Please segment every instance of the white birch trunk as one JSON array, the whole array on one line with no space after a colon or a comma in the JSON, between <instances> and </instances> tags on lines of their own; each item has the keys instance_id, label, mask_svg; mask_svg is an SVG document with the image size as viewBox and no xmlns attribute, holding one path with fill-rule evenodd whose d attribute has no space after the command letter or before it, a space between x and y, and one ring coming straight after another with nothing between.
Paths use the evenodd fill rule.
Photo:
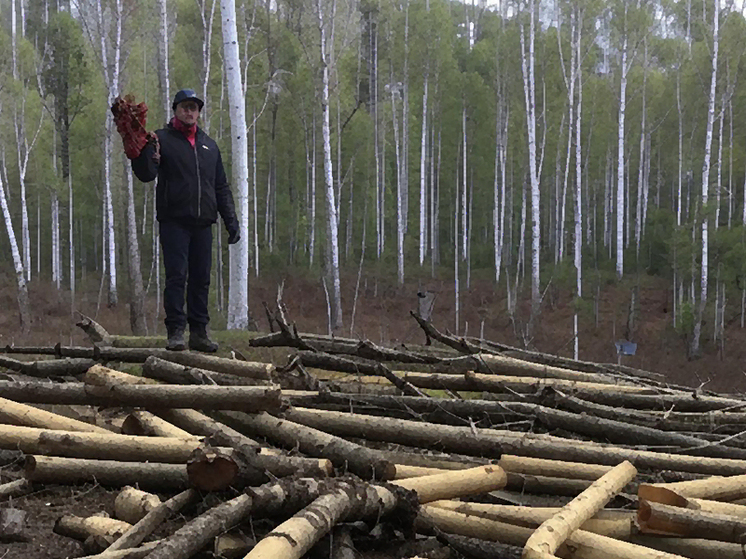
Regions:
<instances>
[{"instance_id":1,"label":"white birch trunk","mask_svg":"<svg viewBox=\"0 0 746 559\"><path fill-rule=\"evenodd\" d=\"M12 257L17 286L17 299L19 306L20 329L23 334L27 334L30 330L31 322L30 308L27 284L25 277L24 267L13 227L2 175L0 173L0 205L5 223Z\"/></svg>"},{"instance_id":2,"label":"white birch trunk","mask_svg":"<svg viewBox=\"0 0 746 559\"><path fill-rule=\"evenodd\" d=\"M259 276L260 259L259 258L259 244L258 221L258 203L257 180L257 150L256 121L257 117L255 109L251 121L255 123L252 127L252 145L253 149L252 154L252 199L253 233L252 235L253 243L255 278Z\"/></svg>"},{"instance_id":3,"label":"white birch trunk","mask_svg":"<svg viewBox=\"0 0 746 559\"><path fill-rule=\"evenodd\" d=\"M622 45L621 60L620 101L618 117L618 141L617 164L616 215L616 274L618 279L622 278L624 270L625 226L626 191L625 186L625 123L626 103L628 42L626 27ZM626 4L625 6L625 19L626 17Z\"/></svg>"},{"instance_id":4,"label":"white birch trunk","mask_svg":"<svg viewBox=\"0 0 746 559\"><path fill-rule=\"evenodd\" d=\"M541 239L540 188L538 170L536 138L535 66L534 47L536 9L537 11L536 0L528 0L530 15L528 46L526 45L524 25L521 26L520 36L522 60L522 68L527 128L528 151L531 192L532 241L531 305L533 318L538 313L540 302L540 255Z\"/></svg>"},{"instance_id":5,"label":"white birch trunk","mask_svg":"<svg viewBox=\"0 0 746 559\"><path fill-rule=\"evenodd\" d=\"M646 171L645 173L646 162L650 155L646 153L646 105L646 91L648 67L648 58L647 41L645 41L645 47L643 77L642 103L641 127L639 152L638 185L635 232L636 254L639 260L640 247L641 243L645 216L646 194Z\"/></svg>"},{"instance_id":6,"label":"white birch trunk","mask_svg":"<svg viewBox=\"0 0 746 559\"><path fill-rule=\"evenodd\" d=\"M324 169L327 215L327 236L328 272L332 282L331 304L332 308L332 329L338 331L343 327L341 300L341 291L339 259L338 222L337 205L336 203L331 153L332 153L330 133L329 94L329 78L331 61L327 46L327 29L321 0L316 0L318 22L320 34L320 59L322 74L321 91L322 127L324 162Z\"/></svg>"},{"instance_id":7,"label":"white birch trunk","mask_svg":"<svg viewBox=\"0 0 746 559\"><path fill-rule=\"evenodd\" d=\"M404 237L406 217L405 214L405 195L403 181L402 151L399 130L399 125L397 116L396 97L398 93L398 89L392 82L391 87L391 99L396 165L397 187L397 272L399 285L403 285L404 281Z\"/></svg>"},{"instance_id":8,"label":"white birch trunk","mask_svg":"<svg viewBox=\"0 0 746 559\"><path fill-rule=\"evenodd\" d=\"M419 262L421 267L424 263L424 259L428 249L427 218L428 197L427 194L427 158L428 148L427 144L428 132L428 123L427 119L428 111L428 71L426 67L423 85L422 108L422 128L420 156L420 185L419 208Z\"/></svg>"},{"instance_id":9,"label":"white birch trunk","mask_svg":"<svg viewBox=\"0 0 746 559\"><path fill-rule=\"evenodd\" d=\"M130 324L132 332L135 336L147 335L147 329L144 311L144 290L141 269L141 262L137 232L135 205L135 198L132 171L129 162L125 158L124 165L127 193L127 236L128 258L128 271L130 298Z\"/></svg>"},{"instance_id":10,"label":"white birch trunk","mask_svg":"<svg viewBox=\"0 0 746 559\"><path fill-rule=\"evenodd\" d=\"M158 0L160 25L159 44L158 54L160 71L159 76L161 83L161 90L163 95L164 111L165 118L168 119L171 112L170 80L169 69L169 35L168 12L167 0Z\"/></svg>"},{"instance_id":11,"label":"white birch trunk","mask_svg":"<svg viewBox=\"0 0 746 559\"><path fill-rule=\"evenodd\" d=\"M715 106L719 41L719 14L718 3L716 0L713 12L713 32L711 81L709 95L704 157L702 173L702 196L701 200L703 214L701 228L701 256L700 297L689 354L694 355L699 355L702 321L707 301L708 287L708 249L709 221L706 210L708 203L710 166L713 128L715 115Z\"/></svg>"},{"instance_id":12,"label":"white birch trunk","mask_svg":"<svg viewBox=\"0 0 746 559\"><path fill-rule=\"evenodd\" d=\"M247 238L249 209L248 204L248 142L238 41L235 0L221 0L224 63L227 80L231 123L232 175L240 231L244 234L239 242L230 247L228 310L227 329L247 329L249 324L248 293L249 243Z\"/></svg>"},{"instance_id":13,"label":"white birch trunk","mask_svg":"<svg viewBox=\"0 0 746 559\"><path fill-rule=\"evenodd\" d=\"M468 176L467 153L468 148L467 141L467 128L465 99L462 98L462 148L463 152L462 163L462 172L461 205L461 258L466 260L468 235L467 220L468 207L467 206L467 184Z\"/></svg>"}]
</instances>

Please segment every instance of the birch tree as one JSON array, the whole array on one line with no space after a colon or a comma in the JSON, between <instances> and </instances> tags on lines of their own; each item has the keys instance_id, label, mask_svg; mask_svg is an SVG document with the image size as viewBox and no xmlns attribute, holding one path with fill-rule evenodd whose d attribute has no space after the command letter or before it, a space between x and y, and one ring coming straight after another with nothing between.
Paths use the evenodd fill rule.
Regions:
<instances>
[{"instance_id":1,"label":"birch tree","mask_svg":"<svg viewBox=\"0 0 746 559\"><path fill-rule=\"evenodd\" d=\"M530 180L531 196L531 222L532 232L531 261L531 314L532 318L538 314L540 303L540 259L541 237L541 218L539 172L539 164L537 154L536 127L537 113L535 90L535 58L534 54L535 32L535 25L538 8L537 0L528 0L521 3L522 11L528 11L528 38L526 38L526 25L522 18L520 31L521 61L526 118L528 151L528 171Z\"/></svg>"},{"instance_id":2,"label":"birch tree","mask_svg":"<svg viewBox=\"0 0 746 559\"><path fill-rule=\"evenodd\" d=\"M334 37L334 23L336 3L332 2L332 7L328 16L321 0L315 0L315 7L319 33L319 47L321 70L320 99L322 114L322 129L325 187L327 215L326 223L327 237L326 241L327 263L327 273L332 283L331 304L331 324L333 330L340 330L343 326L341 300L341 289L339 261L338 217L333 175L330 118L330 67L333 61L330 55L329 37Z\"/></svg>"},{"instance_id":3,"label":"birch tree","mask_svg":"<svg viewBox=\"0 0 746 559\"><path fill-rule=\"evenodd\" d=\"M17 287L17 298L19 309L20 328L22 333L26 334L30 331L31 321L31 317L28 290L23 264L11 218L3 177L7 175L5 164L5 154L4 149L0 155L2 158L2 173L0 173L0 208L2 211L10 246Z\"/></svg>"},{"instance_id":4,"label":"birch tree","mask_svg":"<svg viewBox=\"0 0 746 559\"><path fill-rule=\"evenodd\" d=\"M702 180L701 203L702 210L701 223L701 258L699 298L690 349L690 355L694 356L699 354L702 322L707 301L708 290L709 222L708 208L709 194L709 180L711 161L712 138L715 115L715 110L718 67L719 31L719 0L715 0L712 4L713 29L712 34L712 65L711 70L704 152L704 158L702 170Z\"/></svg>"},{"instance_id":5,"label":"birch tree","mask_svg":"<svg viewBox=\"0 0 746 559\"><path fill-rule=\"evenodd\" d=\"M249 325L248 290L249 256L248 221L249 213L248 139L237 29L235 0L221 0L221 9L223 41L224 66L227 79L231 126L232 170L232 180L237 198L236 209L242 236L239 242L230 246L228 313L227 329L247 329Z\"/></svg>"}]
</instances>

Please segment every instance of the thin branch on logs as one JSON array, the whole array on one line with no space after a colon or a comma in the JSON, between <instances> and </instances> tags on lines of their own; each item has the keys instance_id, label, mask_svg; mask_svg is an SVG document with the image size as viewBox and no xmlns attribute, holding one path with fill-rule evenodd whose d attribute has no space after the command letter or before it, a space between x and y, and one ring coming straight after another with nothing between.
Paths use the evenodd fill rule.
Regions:
<instances>
[{"instance_id":1,"label":"thin branch on logs","mask_svg":"<svg viewBox=\"0 0 746 559\"><path fill-rule=\"evenodd\" d=\"M414 318L425 332L428 337L440 342L456 350L461 353L468 354L473 354L483 352L482 348L469 342L463 338L457 338L443 334L436 329L429 320L426 320L414 311L410 311L410 315Z\"/></svg>"}]
</instances>

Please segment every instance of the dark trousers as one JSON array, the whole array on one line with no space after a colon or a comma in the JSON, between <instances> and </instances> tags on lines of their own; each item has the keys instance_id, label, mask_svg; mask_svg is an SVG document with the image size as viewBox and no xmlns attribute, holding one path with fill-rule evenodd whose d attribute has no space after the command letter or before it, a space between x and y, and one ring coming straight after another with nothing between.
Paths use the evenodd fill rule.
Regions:
<instances>
[{"instance_id":1,"label":"dark trousers","mask_svg":"<svg viewBox=\"0 0 746 559\"><path fill-rule=\"evenodd\" d=\"M208 303L211 269L212 235L212 227L201 225L186 225L177 221L159 222L160 237L166 278L164 295L165 324L168 331L184 329L188 323L191 331L204 330L209 322ZM185 290L186 296L187 313L184 312Z\"/></svg>"}]
</instances>

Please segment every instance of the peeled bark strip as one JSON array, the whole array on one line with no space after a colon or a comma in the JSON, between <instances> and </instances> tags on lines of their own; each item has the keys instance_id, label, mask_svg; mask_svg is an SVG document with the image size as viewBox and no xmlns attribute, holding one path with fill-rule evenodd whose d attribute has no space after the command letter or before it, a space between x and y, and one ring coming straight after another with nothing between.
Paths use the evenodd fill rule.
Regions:
<instances>
[{"instance_id":1,"label":"peeled bark strip","mask_svg":"<svg viewBox=\"0 0 746 559\"><path fill-rule=\"evenodd\" d=\"M282 406L280 387L228 386L195 386L131 384L111 382L108 376L99 374L93 367L86 375L86 393L102 398L110 398L112 402L143 407L222 409L256 412L270 410L279 410Z\"/></svg>"},{"instance_id":2,"label":"peeled bark strip","mask_svg":"<svg viewBox=\"0 0 746 559\"><path fill-rule=\"evenodd\" d=\"M248 377L226 374L199 368L186 366L159 358L151 355L142 366L143 375L149 378L158 380L166 383L173 384L214 385L223 386L256 386L267 382ZM266 370L267 364L256 364L263 365ZM271 373L273 369L267 369Z\"/></svg>"},{"instance_id":3,"label":"peeled bark strip","mask_svg":"<svg viewBox=\"0 0 746 559\"><path fill-rule=\"evenodd\" d=\"M133 526L123 521L107 517L97 516L92 516L84 518L73 515L65 515L57 519L54 528L54 532L61 535L81 540L85 540L89 537L94 536L104 538L108 543L112 543Z\"/></svg>"},{"instance_id":4,"label":"peeled bark strip","mask_svg":"<svg viewBox=\"0 0 746 559\"><path fill-rule=\"evenodd\" d=\"M194 500L198 494L194 489L188 489L155 507L133 526L121 535L107 550L113 551L135 547L141 543L152 533L166 520Z\"/></svg>"},{"instance_id":5,"label":"peeled bark strip","mask_svg":"<svg viewBox=\"0 0 746 559\"><path fill-rule=\"evenodd\" d=\"M268 439L287 448L299 448L301 452L308 455L331 460L335 467L346 469L365 479L375 478L384 480L393 478L395 474L395 465L385 459L376 451L319 430L287 420L276 418L266 413L256 414L242 414L234 412L221 412L215 416L239 429Z\"/></svg>"},{"instance_id":6,"label":"peeled bark strip","mask_svg":"<svg viewBox=\"0 0 746 559\"><path fill-rule=\"evenodd\" d=\"M661 484L653 484L652 487L663 488L673 491L682 497L729 501L746 498L746 475L739 475L727 477L715 477L704 479ZM640 486L640 496L647 499L646 492L649 491L651 486L646 484Z\"/></svg>"},{"instance_id":7,"label":"peeled bark strip","mask_svg":"<svg viewBox=\"0 0 746 559\"><path fill-rule=\"evenodd\" d=\"M103 428L24 404L19 403L0 397L0 422L15 425L42 428L56 430L97 433L110 434L111 432Z\"/></svg>"},{"instance_id":8,"label":"peeled bark strip","mask_svg":"<svg viewBox=\"0 0 746 559\"><path fill-rule=\"evenodd\" d=\"M18 497L31 492L32 488L31 482L27 479L19 479L14 481L3 484L0 484L0 501L3 501L9 498Z\"/></svg>"},{"instance_id":9,"label":"peeled bark strip","mask_svg":"<svg viewBox=\"0 0 746 559\"><path fill-rule=\"evenodd\" d=\"M95 482L103 485L119 487L127 485L136 485L156 490L177 489L181 490L188 486L186 466L182 464L123 462L111 460L92 460L38 456L28 456L25 467L25 477L30 481L36 483L74 484L88 482Z\"/></svg>"},{"instance_id":10,"label":"peeled bark strip","mask_svg":"<svg viewBox=\"0 0 746 559\"><path fill-rule=\"evenodd\" d=\"M0 425L0 448L17 449L30 454L44 454L69 457L119 460L124 461L150 461L168 463L186 463L194 449L200 445L199 441L193 440L159 437L147 437L126 435L46 430L29 427L21 427Z\"/></svg>"},{"instance_id":11,"label":"peeled bark strip","mask_svg":"<svg viewBox=\"0 0 746 559\"><path fill-rule=\"evenodd\" d=\"M613 466L608 466L556 460L550 460L509 455L503 455L497 463L507 472L520 474L573 479L590 480L598 479L611 470Z\"/></svg>"},{"instance_id":12,"label":"peeled bark strip","mask_svg":"<svg viewBox=\"0 0 746 559\"><path fill-rule=\"evenodd\" d=\"M167 437L187 439L198 439L201 438L188 432L149 412L141 410L136 410L127 416L122 425L122 433L130 435L141 435Z\"/></svg>"},{"instance_id":13,"label":"peeled bark strip","mask_svg":"<svg viewBox=\"0 0 746 559\"><path fill-rule=\"evenodd\" d=\"M527 527L537 527L557 514L562 509L555 507L532 507L463 502L452 500L442 500L431 503L433 506L465 514ZM614 510L600 510L595 516L582 524L581 529L590 532L618 539L627 539L632 533L632 524L636 514L632 511Z\"/></svg>"},{"instance_id":14,"label":"peeled bark strip","mask_svg":"<svg viewBox=\"0 0 746 559\"><path fill-rule=\"evenodd\" d=\"M134 525L140 520L149 512L161 504L161 500L157 495L127 486L117 495L114 505L114 513L115 517Z\"/></svg>"},{"instance_id":15,"label":"peeled bark strip","mask_svg":"<svg viewBox=\"0 0 746 559\"><path fill-rule=\"evenodd\" d=\"M628 462L624 462L603 476L551 518L543 523L532 535L526 543L523 558L528 559L540 559L545 556L554 554L564 541L585 522L591 518L617 493L636 476L637 470Z\"/></svg>"}]
</instances>

